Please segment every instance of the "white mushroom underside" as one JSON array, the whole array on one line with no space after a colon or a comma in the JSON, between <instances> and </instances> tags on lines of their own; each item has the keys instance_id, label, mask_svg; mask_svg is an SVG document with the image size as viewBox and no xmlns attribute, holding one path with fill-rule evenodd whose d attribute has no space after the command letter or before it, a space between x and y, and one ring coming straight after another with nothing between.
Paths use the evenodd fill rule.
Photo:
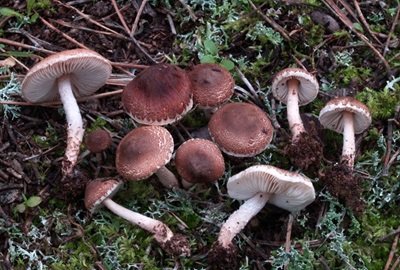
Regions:
<instances>
[{"instance_id":1,"label":"white mushroom underside","mask_svg":"<svg viewBox=\"0 0 400 270\"><path fill-rule=\"evenodd\" d=\"M338 104L331 104L324 107L320 112L319 120L324 127L335 131L339 133L343 133L344 128L343 113L341 113L346 111L352 113L354 118L354 131L356 135L362 132L370 125L372 120L369 112L357 106L347 103L340 103Z\"/></svg>"},{"instance_id":2,"label":"white mushroom underside","mask_svg":"<svg viewBox=\"0 0 400 270\"><path fill-rule=\"evenodd\" d=\"M49 101L57 99L59 95L58 92L57 79L64 75L69 74L72 88L73 91L76 96L85 96L91 94L104 85L111 72L111 66L105 63L104 60L91 57L84 57L80 58L72 58L67 60L62 63L55 63L44 66L34 72L31 72L27 74L22 86L22 91L24 98L28 101L35 103Z\"/></svg>"},{"instance_id":3,"label":"white mushroom underside","mask_svg":"<svg viewBox=\"0 0 400 270\"><path fill-rule=\"evenodd\" d=\"M299 70L291 70L281 74L273 80L272 85L272 92L275 98L286 104L288 95L287 86L287 81L291 79L295 79L299 81L299 85L298 94L299 99L298 103L300 107L313 101L316 97L318 93L318 83L315 77L303 71Z\"/></svg>"},{"instance_id":4,"label":"white mushroom underside","mask_svg":"<svg viewBox=\"0 0 400 270\"><path fill-rule=\"evenodd\" d=\"M283 209L294 212L302 209L315 200L315 193L314 188L309 179L295 173L278 170L275 167L267 165L255 165L229 178L227 185L228 193L231 198L242 200L246 200L254 196L260 192L270 194L269 203L273 204Z\"/></svg>"}]
</instances>

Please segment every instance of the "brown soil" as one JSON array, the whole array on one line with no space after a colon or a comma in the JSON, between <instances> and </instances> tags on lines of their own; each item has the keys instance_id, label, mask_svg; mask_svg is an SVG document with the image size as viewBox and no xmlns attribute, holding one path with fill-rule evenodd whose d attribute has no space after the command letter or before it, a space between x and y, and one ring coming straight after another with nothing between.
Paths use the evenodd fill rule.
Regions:
<instances>
[{"instance_id":1,"label":"brown soil","mask_svg":"<svg viewBox=\"0 0 400 270\"><path fill-rule=\"evenodd\" d=\"M237 255L238 251L234 244L230 244L229 248L225 248L222 246L217 242L215 243L214 243L208 255L208 260L210 268L216 270L224 269L227 270L234 270L238 269L238 263L237 265L238 260Z\"/></svg>"},{"instance_id":2,"label":"brown soil","mask_svg":"<svg viewBox=\"0 0 400 270\"><path fill-rule=\"evenodd\" d=\"M172 255L177 257L182 256L187 257L185 256L190 256L191 252L190 251L190 245L188 240L187 237L181 234L175 234L172 238L165 243L163 245L163 249L168 253Z\"/></svg>"},{"instance_id":3,"label":"brown soil","mask_svg":"<svg viewBox=\"0 0 400 270\"><path fill-rule=\"evenodd\" d=\"M302 132L296 141L292 143L287 145L284 150L286 154L290 159L293 164L301 169L306 170L313 168L314 169L318 168L320 164L323 154L323 149L322 144L317 136L308 134L310 133Z\"/></svg>"},{"instance_id":4,"label":"brown soil","mask_svg":"<svg viewBox=\"0 0 400 270\"><path fill-rule=\"evenodd\" d=\"M356 214L361 214L364 208L364 203L361 199L361 178L354 174L354 171L345 164L344 163L340 163L327 168L324 172L321 178L322 183L326 185L327 190L334 196L341 200L349 208Z\"/></svg>"}]
</instances>

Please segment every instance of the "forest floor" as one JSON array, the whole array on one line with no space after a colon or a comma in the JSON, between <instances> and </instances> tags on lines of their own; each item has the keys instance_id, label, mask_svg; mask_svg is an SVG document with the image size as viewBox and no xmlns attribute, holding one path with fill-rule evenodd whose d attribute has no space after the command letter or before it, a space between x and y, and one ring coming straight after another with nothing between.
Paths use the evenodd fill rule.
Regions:
<instances>
[{"instance_id":1,"label":"forest floor","mask_svg":"<svg viewBox=\"0 0 400 270\"><path fill-rule=\"evenodd\" d=\"M270 164L286 170L299 171L313 180L317 199L295 217L292 230L290 251L285 249L289 213L272 205L266 206L235 239L234 244L238 247L237 266L222 269L349 269L390 270L400 269L400 250L398 246L400 227L400 7L399 1L299 0L272 1L250 0L218 1L214 0L114 1L96 0L60 1L54 0L0 1L0 269L212 269L218 266L209 264L208 253L225 219L242 203L227 197L226 183L229 177L255 164ZM269 147L256 157L240 159L225 155L226 172L216 185L198 185L188 189L165 189L154 177L138 182L127 182L114 199L122 205L163 221L175 231L188 236L192 253L190 257L175 258L163 251L148 233L103 209L92 215L85 208L83 201L85 184L91 179L118 177L115 165L115 153L118 143L135 125L120 103L123 86L149 65L160 63L176 64L187 70L197 64L207 62L220 64L231 72L237 85L232 101L255 103L269 114L275 128L274 137ZM99 159L82 144L76 177L70 181L63 181L61 167L66 141L66 125L64 113L59 102L32 104L23 99L20 91L23 77L37 62L54 53L75 48L90 48L110 60L113 68L110 80L95 94L78 100L87 132L101 127L112 133L113 145ZM274 74L287 67L305 68L316 77L320 85L319 94L314 101L300 109L306 128L310 127L324 146L320 164L300 171L284 150L290 141L285 104L275 100L271 92L271 84ZM341 159L342 135L322 128L318 120L319 112L328 101L337 96L352 96L368 106L372 116L371 127L356 137L356 160L353 175L357 181L348 185L333 175L331 182L322 181L329 168ZM177 124L167 126L175 141L175 149L187 139L199 136L207 125L207 119L200 110L195 109ZM175 171L173 160L167 167ZM329 192L332 184L337 192Z\"/></svg>"}]
</instances>

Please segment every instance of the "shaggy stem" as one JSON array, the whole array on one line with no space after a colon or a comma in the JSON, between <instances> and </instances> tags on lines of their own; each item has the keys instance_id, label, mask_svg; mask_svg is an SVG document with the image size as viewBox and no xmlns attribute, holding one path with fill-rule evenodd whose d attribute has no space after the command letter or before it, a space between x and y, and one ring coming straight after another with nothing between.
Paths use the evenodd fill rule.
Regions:
<instances>
[{"instance_id":1,"label":"shaggy stem","mask_svg":"<svg viewBox=\"0 0 400 270\"><path fill-rule=\"evenodd\" d=\"M287 105L287 115L289 126L291 130L292 136L292 142L296 142L299 137L300 133L305 132L305 128L304 127L300 116L298 100L298 93L299 81L295 79L291 79L287 81L288 88Z\"/></svg>"},{"instance_id":2,"label":"shaggy stem","mask_svg":"<svg viewBox=\"0 0 400 270\"><path fill-rule=\"evenodd\" d=\"M233 213L230 216L226 221L221 228L218 238L218 242L223 248L228 248L231 243L233 239L246 225L257 213L259 213L268 201L270 197L270 195L266 193L257 193L255 196L247 200Z\"/></svg>"},{"instance_id":3,"label":"shaggy stem","mask_svg":"<svg viewBox=\"0 0 400 270\"><path fill-rule=\"evenodd\" d=\"M62 172L64 176L70 176L77 162L78 154L79 156L80 146L83 138L84 132L83 123L79 108L76 100L73 93L70 80L69 75L64 75L58 79L58 85L60 98L66 115L67 125L67 144L64 157L62 164Z\"/></svg>"},{"instance_id":4,"label":"shaggy stem","mask_svg":"<svg viewBox=\"0 0 400 270\"><path fill-rule=\"evenodd\" d=\"M132 224L136 225L149 232L152 233L156 241L160 243L164 243L171 239L174 235L167 225L166 225L160 221L156 220L130 210L116 203L110 199L104 199L103 203L110 211L128 221Z\"/></svg>"},{"instance_id":5,"label":"shaggy stem","mask_svg":"<svg viewBox=\"0 0 400 270\"><path fill-rule=\"evenodd\" d=\"M177 178L176 177L169 169L164 166L163 166L154 174L156 174L159 180L164 186L168 188L179 187L179 183Z\"/></svg>"},{"instance_id":6,"label":"shaggy stem","mask_svg":"<svg viewBox=\"0 0 400 270\"><path fill-rule=\"evenodd\" d=\"M342 158L341 156L342 161L346 162L349 168L353 168L354 166L355 150L355 142L354 121L353 114L350 112L344 112L343 117L344 122L343 139Z\"/></svg>"}]
</instances>

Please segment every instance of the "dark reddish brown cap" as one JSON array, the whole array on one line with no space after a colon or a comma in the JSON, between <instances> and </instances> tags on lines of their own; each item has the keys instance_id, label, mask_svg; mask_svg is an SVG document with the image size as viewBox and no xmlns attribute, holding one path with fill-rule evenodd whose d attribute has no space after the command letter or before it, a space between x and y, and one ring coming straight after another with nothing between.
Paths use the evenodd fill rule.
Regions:
<instances>
[{"instance_id":1,"label":"dark reddish brown cap","mask_svg":"<svg viewBox=\"0 0 400 270\"><path fill-rule=\"evenodd\" d=\"M159 170L158 169L167 164L171 159L174 147L174 144L172 136L167 129L160 126L143 126L135 129L128 133L119 143L116 154L116 167L119 174L127 180L139 180L147 178Z\"/></svg>"},{"instance_id":2,"label":"dark reddish brown cap","mask_svg":"<svg viewBox=\"0 0 400 270\"><path fill-rule=\"evenodd\" d=\"M204 108L211 108L219 106L227 101L233 95L235 82L230 72L218 64L205 63L203 64L195 65L189 73L189 76L192 84L193 96L194 103Z\"/></svg>"},{"instance_id":3,"label":"dark reddish brown cap","mask_svg":"<svg viewBox=\"0 0 400 270\"><path fill-rule=\"evenodd\" d=\"M177 150L175 156L175 165L178 172L185 181L193 183L211 183L216 181L224 174L225 168L224 159L222 154L216 144L208 140L202 139L190 139L182 144Z\"/></svg>"},{"instance_id":4,"label":"dark reddish brown cap","mask_svg":"<svg viewBox=\"0 0 400 270\"><path fill-rule=\"evenodd\" d=\"M339 133L343 133L344 128L343 113L348 112L353 114L353 118L354 130L355 134L359 134L369 127L372 121L370 112L367 106L361 102L352 97L339 97L329 101L320 112L319 118L320 122L324 127L335 131Z\"/></svg>"},{"instance_id":5,"label":"dark reddish brown cap","mask_svg":"<svg viewBox=\"0 0 400 270\"><path fill-rule=\"evenodd\" d=\"M100 208L103 201L108 198L112 198L118 191L121 186L122 186L122 182L114 179L101 180L97 179L90 182L86 185L84 203L86 208L92 213L96 211Z\"/></svg>"},{"instance_id":6,"label":"dark reddish brown cap","mask_svg":"<svg viewBox=\"0 0 400 270\"><path fill-rule=\"evenodd\" d=\"M107 149L111 145L112 141L111 135L108 131L99 128L99 129L94 130L87 134L85 138L85 144L88 150L92 152L93 153L99 153Z\"/></svg>"},{"instance_id":7,"label":"dark reddish brown cap","mask_svg":"<svg viewBox=\"0 0 400 270\"><path fill-rule=\"evenodd\" d=\"M255 105L248 103L230 103L224 105L213 114L208 124L209 132L214 142L220 147L222 151L230 155L240 157L247 157L254 156L264 151L273 138L273 127L266 113Z\"/></svg>"},{"instance_id":8,"label":"dark reddish brown cap","mask_svg":"<svg viewBox=\"0 0 400 270\"><path fill-rule=\"evenodd\" d=\"M180 119L191 109L193 105L191 85L189 78L186 72L177 66L168 64L157 64L144 70L131 81L124 89L122 96L122 102L125 109L131 116L137 122L148 125L164 125L172 123Z\"/></svg>"}]
</instances>

